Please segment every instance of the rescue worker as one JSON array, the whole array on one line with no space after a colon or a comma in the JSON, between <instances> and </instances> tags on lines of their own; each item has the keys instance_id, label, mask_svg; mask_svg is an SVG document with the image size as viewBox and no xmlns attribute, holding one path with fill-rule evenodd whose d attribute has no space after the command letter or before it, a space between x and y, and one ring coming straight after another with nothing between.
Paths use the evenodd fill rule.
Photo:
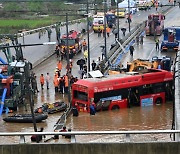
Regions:
<instances>
[{"instance_id":1,"label":"rescue worker","mask_svg":"<svg viewBox=\"0 0 180 154\"><path fill-rule=\"evenodd\" d=\"M59 82L59 91L62 95L64 92L64 81L63 77L60 77Z\"/></svg>"},{"instance_id":2,"label":"rescue worker","mask_svg":"<svg viewBox=\"0 0 180 154\"><path fill-rule=\"evenodd\" d=\"M83 42L82 41L83 50L84 52L87 48L87 43L85 38Z\"/></svg>"},{"instance_id":3,"label":"rescue worker","mask_svg":"<svg viewBox=\"0 0 180 154\"><path fill-rule=\"evenodd\" d=\"M57 64L57 67L60 73L61 73L62 67L62 63L60 59Z\"/></svg>"},{"instance_id":4,"label":"rescue worker","mask_svg":"<svg viewBox=\"0 0 180 154\"><path fill-rule=\"evenodd\" d=\"M68 80L68 76L66 74L64 77L64 81L65 85L64 86L64 90L67 95L68 92L68 83L69 85Z\"/></svg>"},{"instance_id":5,"label":"rescue worker","mask_svg":"<svg viewBox=\"0 0 180 154\"><path fill-rule=\"evenodd\" d=\"M50 77L48 72L46 76L47 77L45 77L47 89L49 89L49 85Z\"/></svg>"},{"instance_id":6,"label":"rescue worker","mask_svg":"<svg viewBox=\"0 0 180 154\"><path fill-rule=\"evenodd\" d=\"M41 74L40 79L41 88L43 91L44 87L43 89L44 83L45 81L44 76L45 75Z\"/></svg>"},{"instance_id":7,"label":"rescue worker","mask_svg":"<svg viewBox=\"0 0 180 154\"><path fill-rule=\"evenodd\" d=\"M60 77L60 73L58 67L56 67L56 69L54 71L55 75L57 72L58 77Z\"/></svg>"},{"instance_id":8,"label":"rescue worker","mask_svg":"<svg viewBox=\"0 0 180 154\"><path fill-rule=\"evenodd\" d=\"M54 75L53 84L54 82L55 93L58 92L59 81L58 76L57 74Z\"/></svg>"},{"instance_id":9,"label":"rescue worker","mask_svg":"<svg viewBox=\"0 0 180 154\"><path fill-rule=\"evenodd\" d=\"M110 28L108 27L106 29L107 35L109 38L110 34Z\"/></svg>"},{"instance_id":10,"label":"rescue worker","mask_svg":"<svg viewBox=\"0 0 180 154\"><path fill-rule=\"evenodd\" d=\"M86 61L87 63L88 54L88 50L85 50L84 53L84 58Z\"/></svg>"},{"instance_id":11,"label":"rescue worker","mask_svg":"<svg viewBox=\"0 0 180 154\"><path fill-rule=\"evenodd\" d=\"M158 37L155 41L156 47L156 51L159 51L159 41Z\"/></svg>"}]
</instances>

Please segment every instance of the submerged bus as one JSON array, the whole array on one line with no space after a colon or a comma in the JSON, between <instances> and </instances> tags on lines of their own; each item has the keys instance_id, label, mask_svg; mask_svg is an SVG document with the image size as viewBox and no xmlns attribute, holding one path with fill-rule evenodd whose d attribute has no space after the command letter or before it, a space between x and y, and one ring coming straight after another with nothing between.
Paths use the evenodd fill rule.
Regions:
<instances>
[{"instance_id":1,"label":"submerged bus","mask_svg":"<svg viewBox=\"0 0 180 154\"><path fill-rule=\"evenodd\" d=\"M79 80L72 85L72 105L77 107L79 111L89 112L91 103L94 102L96 105L96 110L109 110L116 109L125 108L133 106L147 106L164 103L168 99L172 99L172 86L173 76L172 72L170 72L163 70L152 69L148 69L140 73L137 72L132 74L132 73L125 74L111 75L107 77L99 78L91 78Z\"/></svg>"}]
</instances>

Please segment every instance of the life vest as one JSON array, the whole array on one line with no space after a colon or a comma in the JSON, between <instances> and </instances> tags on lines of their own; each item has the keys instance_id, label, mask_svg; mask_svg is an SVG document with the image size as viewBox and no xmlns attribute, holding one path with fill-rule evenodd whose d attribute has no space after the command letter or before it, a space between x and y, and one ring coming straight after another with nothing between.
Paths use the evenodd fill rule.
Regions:
<instances>
[{"instance_id":1,"label":"life vest","mask_svg":"<svg viewBox=\"0 0 180 154\"><path fill-rule=\"evenodd\" d=\"M62 64L63 63L59 62L57 64L58 69L61 70L62 70Z\"/></svg>"},{"instance_id":2,"label":"life vest","mask_svg":"<svg viewBox=\"0 0 180 154\"><path fill-rule=\"evenodd\" d=\"M68 87L68 76L66 76L64 77L65 83L65 87Z\"/></svg>"},{"instance_id":3,"label":"life vest","mask_svg":"<svg viewBox=\"0 0 180 154\"><path fill-rule=\"evenodd\" d=\"M87 44L86 41L83 41L82 44L84 46L88 45Z\"/></svg>"},{"instance_id":4,"label":"life vest","mask_svg":"<svg viewBox=\"0 0 180 154\"><path fill-rule=\"evenodd\" d=\"M110 34L110 28L108 26L106 30L108 34L109 32Z\"/></svg>"},{"instance_id":5,"label":"life vest","mask_svg":"<svg viewBox=\"0 0 180 154\"><path fill-rule=\"evenodd\" d=\"M53 81L54 85L54 87L58 87L59 85L59 81L57 77L55 76Z\"/></svg>"},{"instance_id":6,"label":"life vest","mask_svg":"<svg viewBox=\"0 0 180 154\"><path fill-rule=\"evenodd\" d=\"M40 83L43 84L44 84L44 76L40 76Z\"/></svg>"}]
</instances>

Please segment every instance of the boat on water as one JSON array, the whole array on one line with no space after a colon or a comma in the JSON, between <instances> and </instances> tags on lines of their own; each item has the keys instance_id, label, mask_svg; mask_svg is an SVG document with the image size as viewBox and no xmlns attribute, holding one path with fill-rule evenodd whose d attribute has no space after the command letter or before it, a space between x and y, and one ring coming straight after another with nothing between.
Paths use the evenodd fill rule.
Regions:
<instances>
[{"instance_id":1,"label":"boat on water","mask_svg":"<svg viewBox=\"0 0 180 154\"><path fill-rule=\"evenodd\" d=\"M17 114L3 118L4 121L7 122L22 123L32 123L33 121L32 115L30 114ZM48 117L48 115L46 114L36 114L34 115L36 123L42 122L42 121L47 119Z\"/></svg>"},{"instance_id":2,"label":"boat on water","mask_svg":"<svg viewBox=\"0 0 180 154\"><path fill-rule=\"evenodd\" d=\"M65 111L67 108L67 104L64 102L57 102L53 103L52 104L50 103L46 103L44 104L40 107L34 110L36 111L33 112L38 113L44 113L53 114L53 113Z\"/></svg>"}]
</instances>

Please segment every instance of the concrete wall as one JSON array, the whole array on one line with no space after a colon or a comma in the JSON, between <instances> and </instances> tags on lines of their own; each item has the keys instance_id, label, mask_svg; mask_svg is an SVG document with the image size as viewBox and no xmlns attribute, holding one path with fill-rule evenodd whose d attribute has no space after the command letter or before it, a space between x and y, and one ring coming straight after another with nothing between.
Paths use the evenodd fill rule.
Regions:
<instances>
[{"instance_id":1,"label":"concrete wall","mask_svg":"<svg viewBox=\"0 0 180 154\"><path fill-rule=\"evenodd\" d=\"M0 145L0 154L176 154L180 153L180 142L163 142L159 143L155 142L157 143L85 143L81 144L81 143L60 144L22 144L4 145Z\"/></svg>"}]
</instances>

